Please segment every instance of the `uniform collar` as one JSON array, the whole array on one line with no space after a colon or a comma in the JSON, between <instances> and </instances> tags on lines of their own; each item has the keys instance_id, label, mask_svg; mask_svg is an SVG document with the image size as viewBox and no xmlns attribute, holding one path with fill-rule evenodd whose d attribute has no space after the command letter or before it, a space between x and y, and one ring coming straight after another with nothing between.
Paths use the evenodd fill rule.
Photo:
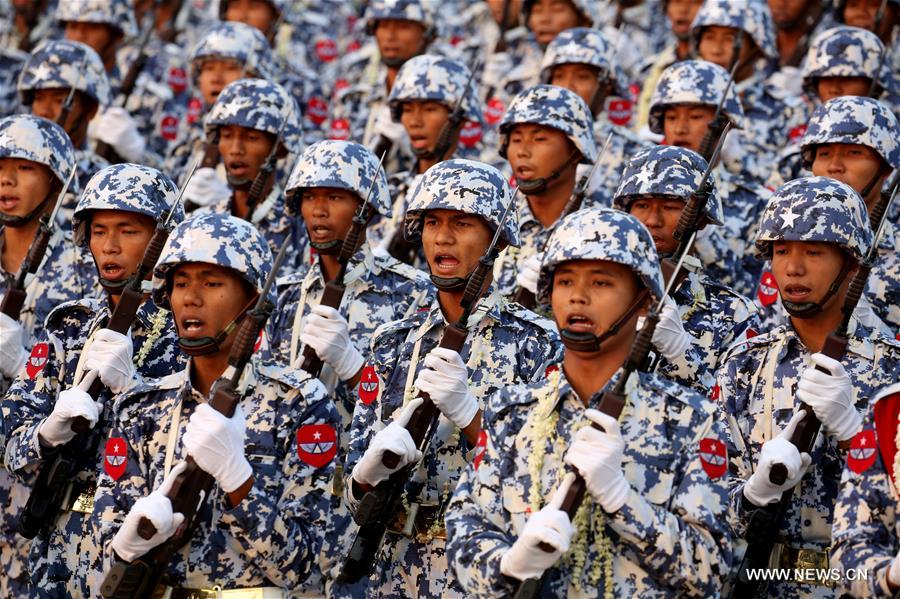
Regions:
<instances>
[{"instance_id":1,"label":"uniform collar","mask_svg":"<svg viewBox=\"0 0 900 599\"><path fill-rule=\"evenodd\" d=\"M555 366L558 370L558 394L553 405L553 410L559 410L563 400L570 397L580 406L584 405L581 399L577 394L566 377L563 368L562 363L549 367L542 389L549 393L555 393L553 381L554 375L549 373ZM599 401L605 391L613 389L623 372L620 367L601 389L590 398L588 408L597 409ZM632 396L634 390L640 385L640 372L633 372L626 385L626 397Z\"/></svg>"},{"instance_id":2,"label":"uniform collar","mask_svg":"<svg viewBox=\"0 0 900 599\"><path fill-rule=\"evenodd\" d=\"M360 247L350 260L348 266L343 283L347 286L358 280L368 280L372 277L378 275L382 270L367 240ZM324 287L326 283L322 270L317 262L308 269L303 282L304 288L308 290L317 285Z\"/></svg>"},{"instance_id":3,"label":"uniform collar","mask_svg":"<svg viewBox=\"0 0 900 599\"><path fill-rule=\"evenodd\" d=\"M480 298L468 321L468 329L472 330L480 326L485 317L489 318L495 322L501 322L501 314L507 302L493 282L485 295ZM444 327L454 323L448 323L441 310L439 299L436 292L434 299L425 319L431 326L420 327L421 335L438 324Z\"/></svg>"},{"instance_id":4,"label":"uniform collar","mask_svg":"<svg viewBox=\"0 0 900 599\"><path fill-rule=\"evenodd\" d=\"M850 323L848 329L848 344L847 351L870 360L874 358L875 354L875 348L873 340L879 337L872 329L857 321L856 317L851 317ZM807 353L811 353L809 349L803 343L793 326L789 317L788 323L775 330L781 330L787 347L793 346L798 350Z\"/></svg>"}]
</instances>

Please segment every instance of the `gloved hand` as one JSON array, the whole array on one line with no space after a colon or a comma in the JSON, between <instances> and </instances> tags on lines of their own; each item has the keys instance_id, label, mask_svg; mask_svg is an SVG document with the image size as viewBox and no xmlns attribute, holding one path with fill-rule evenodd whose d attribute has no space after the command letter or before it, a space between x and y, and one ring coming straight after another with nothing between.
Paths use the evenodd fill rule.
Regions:
<instances>
[{"instance_id":1,"label":"gloved hand","mask_svg":"<svg viewBox=\"0 0 900 599\"><path fill-rule=\"evenodd\" d=\"M209 206L231 197L232 190L218 175L215 169L210 167L197 168L186 184L183 195L185 202L190 202L198 206Z\"/></svg>"},{"instance_id":2,"label":"gloved hand","mask_svg":"<svg viewBox=\"0 0 900 599\"><path fill-rule=\"evenodd\" d=\"M694 339L685 331L676 303L667 295L660 313L660 319L653 333L652 342L655 348L665 357L670 360L674 360L683 355Z\"/></svg>"},{"instance_id":3,"label":"gloved hand","mask_svg":"<svg viewBox=\"0 0 900 599\"><path fill-rule=\"evenodd\" d=\"M112 541L112 548L119 557L126 561L132 561L145 554L171 537L186 518L180 513L173 513L172 504L167 496L177 476L185 470L187 463L182 460L172 469L159 488L135 502ZM157 532L151 539L145 540L138 533L138 524L142 518L147 518L152 522Z\"/></svg>"},{"instance_id":4,"label":"gloved hand","mask_svg":"<svg viewBox=\"0 0 900 599\"><path fill-rule=\"evenodd\" d=\"M821 353L816 353L811 356L813 363L827 369L831 374L823 373L810 366L802 373L797 390L797 398L811 407L817 418L822 424L825 433L834 437L839 441L849 440L860 430L862 419L853 403L852 383L841 363Z\"/></svg>"},{"instance_id":5,"label":"gloved hand","mask_svg":"<svg viewBox=\"0 0 900 599\"><path fill-rule=\"evenodd\" d=\"M761 507L779 500L783 492L797 485L803 477L811 461L809 453L802 453L788 440L806 413L805 410L798 410L787 426L778 436L763 444L756 469L746 482L743 491L745 497L755 505ZM784 464L787 469L787 478L783 484L775 485L769 479L771 468L776 463Z\"/></svg>"},{"instance_id":6,"label":"gloved hand","mask_svg":"<svg viewBox=\"0 0 900 599\"><path fill-rule=\"evenodd\" d=\"M535 295L537 292L537 286L539 277L542 258L542 254L539 253L526 259L520 268L516 278L516 282L518 286L529 291Z\"/></svg>"},{"instance_id":7,"label":"gloved hand","mask_svg":"<svg viewBox=\"0 0 900 599\"><path fill-rule=\"evenodd\" d=\"M146 142L138 130L137 122L133 118L124 108L114 106L107 109L96 118L96 124L91 127L91 132L94 137L108 144L126 161L138 163L142 162L143 157L146 147Z\"/></svg>"},{"instance_id":8,"label":"gloved hand","mask_svg":"<svg viewBox=\"0 0 900 599\"><path fill-rule=\"evenodd\" d=\"M40 426L38 432L40 438L48 445L52 447L57 447L70 441L76 434L71 428L73 418L80 416L88 420L92 429L99 419L102 404L94 400L87 392L93 382L97 377L97 371L88 371L77 386L62 391L59 395L51 413Z\"/></svg>"},{"instance_id":9,"label":"gloved hand","mask_svg":"<svg viewBox=\"0 0 900 599\"><path fill-rule=\"evenodd\" d=\"M183 444L187 453L192 456L200 468L214 477L224 492L229 493L241 487L253 474L252 468L245 456L244 449L246 423L240 405L230 419L205 403L198 406L190 418L183 436Z\"/></svg>"},{"instance_id":10,"label":"gloved hand","mask_svg":"<svg viewBox=\"0 0 900 599\"><path fill-rule=\"evenodd\" d=\"M598 430L592 426L585 426L577 431L572 444L566 454L564 461L576 469L584 479L589 492L607 513L613 513L622 507L627 497L630 486L625 479L621 464L623 459L624 441L621 435L619 425L616 419L595 409L586 409L585 417L602 427L605 432Z\"/></svg>"},{"instance_id":11,"label":"gloved hand","mask_svg":"<svg viewBox=\"0 0 900 599\"><path fill-rule=\"evenodd\" d=\"M429 395L432 401L445 416L458 427L462 429L469 425L475 417L479 408L478 402L468 391L468 372L467 367L458 353L450 349L437 347L426 356L423 362L424 367L417 376L414 384L416 388Z\"/></svg>"},{"instance_id":12,"label":"gloved hand","mask_svg":"<svg viewBox=\"0 0 900 599\"><path fill-rule=\"evenodd\" d=\"M514 64L508 53L504 52L495 52L488 57L484 67L481 82L482 87L490 87L498 90L507 76L513 68Z\"/></svg>"},{"instance_id":13,"label":"gloved hand","mask_svg":"<svg viewBox=\"0 0 900 599\"><path fill-rule=\"evenodd\" d=\"M0 350L0 373L8 378L14 378L24 365L30 353L24 348L25 333L21 324L7 315L0 313Z\"/></svg>"},{"instance_id":14,"label":"gloved hand","mask_svg":"<svg viewBox=\"0 0 900 599\"><path fill-rule=\"evenodd\" d=\"M392 121L389 105L385 104L378 109L373 126L373 132L377 135L382 135L396 143L403 141L407 136L406 131L401 123Z\"/></svg>"},{"instance_id":15,"label":"gloved hand","mask_svg":"<svg viewBox=\"0 0 900 599\"><path fill-rule=\"evenodd\" d=\"M347 322L341 314L333 308L319 304L313 307L310 314L304 317L300 341L313 348L320 359L331 367L342 381L348 380L358 373L364 364L364 358L352 343L349 337L349 327Z\"/></svg>"},{"instance_id":16,"label":"gloved hand","mask_svg":"<svg viewBox=\"0 0 900 599\"><path fill-rule=\"evenodd\" d=\"M521 581L541 577L545 571L554 565L569 548L574 531L568 516L560 507L575 477L574 473L569 472L565 477L548 504L529 518L521 534L508 551L502 555L500 563L501 573ZM542 542L551 545L556 551L548 553L538 546Z\"/></svg>"},{"instance_id":17,"label":"gloved hand","mask_svg":"<svg viewBox=\"0 0 900 599\"><path fill-rule=\"evenodd\" d=\"M408 464L422 459L422 454L415 445L406 427L413 413L424 401L420 398L416 398L397 411L392 422L382 430L375 434L361 459L352 470L352 478L359 483L372 486L376 486L395 472ZM400 460L396 468L387 468L382 462L382 457L386 451L390 451L400 456Z\"/></svg>"},{"instance_id":18,"label":"gloved hand","mask_svg":"<svg viewBox=\"0 0 900 599\"><path fill-rule=\"evenodd\" d=\"M126 335L104 328L96 332L84 358L84 370L97 370L101 380L113 393L120 393L128 388L136 381L136 370L133 363L133 343L130 334Z\"/></svg>"},{"instance_id":19,"label":"gloved hand","mask_svg":"<svg viewBox=\"0 0 900 599\"><path fill-rule=\"evenodd\" d=\"M899 553L891 563L887 575L887 579L890 585L895 588L900 588L900 553Z\"/></svg>"}]
</instances>

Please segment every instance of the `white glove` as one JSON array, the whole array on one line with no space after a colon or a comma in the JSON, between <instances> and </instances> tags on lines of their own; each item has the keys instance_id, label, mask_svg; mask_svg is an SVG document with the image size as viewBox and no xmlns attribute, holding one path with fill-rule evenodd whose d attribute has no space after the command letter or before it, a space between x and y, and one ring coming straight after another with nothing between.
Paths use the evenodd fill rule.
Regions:
<instances>
[{"instance_id":1,"label":"white glove","mask_svg":"<svg viewBox=\"0 0 900 599\"><path fill-rule=\"evenodd\" d=\"M359 483L369 485L374 487L398 470L411 463L422 459L422 454L415 445L411 436L405 428L416 408L424 401L420 398L416 398L397 411L392 422L382 430L375 434L361 459L354 467L352 473L352 478ZM390 451L400 456L399 464L394 468L388 468L382 462L382 458L386 451Z\"/></svg>"},{"instance_id":2,"label":"white glove","mask_svg":"<svg viewBox=\"0 0 900 599\"><path fill-rule=\"evenodd\" d=\"M841 363L821 353L816 353L811 356L813 363L828 370L831 374L818 371L814 366L810 366L802 373L797 390L797 398L811 407L817 418L822 424L825 433L834 437L839 441L849 440L856 435L862 425L862 419L854 405L852 397L852 383Z\"/></svg>"},{"instance_id":3,"label":"white glove","mask_svg":"<svg viewBox=\"0 0 900 599\"><path fill-rule=\"evenodd\" d=\"M516 282L518 286L529 291L536 295L542 257L542 253L539 253L526 259L520 268L516 278Z\"/></svg>"},{"instance_id":4,"label":"white glove","mask_svg":"<svg viewBox=\"0 0 900 599\"><path fill-rule=\"evenodd\" d=\"M313 348L320 359L331 367L342 381L348 380L354 377L364 365L364 358L352 343L349 337L349 325L336 309L321 304L311 308L310 314L303 319L301 342Z\"/></svg>"},{"instance_id":5,"label":"white glove","mask_svg":"<svg viewBox=\"0 0 900 599\"><path fill-rule=\"evenodd\" d=\"M192 456L200 468L214 477L224 492L229 493L241 487L253 474L252 468L245 456L244 450L246 423L239 404L233 416L228 418L207 404L200 404L190 418L183 436L183 444L187 453Z\"/></svg>"},{"instance_id":6,"label":"white glove","mask_svg":"<svg viewBox=\"0 0 900 599\"><path fill-rule=\"evenodd\" d=\"M40 426L38 430L39 437L48 445L52 447L57 447L70 441L76 434L71 428L73 419L79 416L89 420L90 428L94 427L99 419L102 404L94 400L87 392L93 382L97 377L97 371L88 371L77 386L62 391L59 395L51 413Z\"/></svg>"},{"instance_id":7,"label":"white glove","mask_svg":"<svg viewBox=\"0 0 900 599\"><path fill-rule=\"evenodd\" d=\"M377 135L382 135L396 143L403 141L406 137L406 131L402 124L392 120L390 109L388 105L384 104L378 109L373 126L373 132Z\"/></svg>"},{"instance_id":8,"label":"white glove","mask_svg":"<svg viewBox=\"0 0 900 599\"><path fill-rule=\"evenodd\" d=\"M130 114L122 107L110 107L96 118L95 122L91 128L92 135L97 139L108 144L126 161L141 163L146 147L146 142L140 133L136 122Z\"/></svg>"},{"instance_id":9,"label":"white glove","mask_svg":"<svg viewBox=\"0 0 900 599\"><path fill-rule=\"evenodd\" d=\"M582 476L590 493L607 513L613 513L622 507L627 497L630 486L624 477L622 465L624 442L621 436L619 425L616 419L595 409L587 409L584 414L586 418L601 426L605 431L598 430L592 426L585 426L577 431L572 444L566 454L564 461L576 469Z\"/></svg>"},{"instance_id":10,"label":"white glove","mask_svg":"<svg viewBox=\"0 0 900 599\"><path fill-rule=\"evenodd\" d=\"M761 507L779 500L783 492L797 485L803 477L811 462L811 458L808 453L801 453L789 440L798 424L806 414L805 410L798 410L787 426L778 436L763 444L756 470L745 483L743 491L745 497L753 504ZM769 479L771 468L775 463L782 463L787 469L787 478L783 484L775 485Z\"/></svg>"},{"instance_id":11,"label":"white glove","mask_svg":"<svg viewBox=\"0 0 900 599\"><path fill-rule=\"evenodd\" d=\"M232 190L218 175L215 169L210 167L197 168L186 184L183 194L185 202L190 202L198 206L208 206L216 204L223 200L230 198L232 194Z\"/></svg>"},{"instance_id":12,"label":"white glove","mask_svg":"<svg viewBox=\"0 0 900 599\"><path fill-rule=\"evenodd\" d=\"M7 315L0 313L0 350L0 373L8 378L14 378L24 365L30 353L24 348L25 333L21 324Z\"/></svg>"},{"instance_id":13,"label":"white glove","mask_svg":"<svg viewBox=\"0 0 900 599\"><path fill-rule=\"evenodd\" d=\"M739 132L734 130L729 130L728 132L720 154L720 162L724 165L732 166L736 168L740 166L748 152L744 145L746 145L743 138Z\"/></svg>"},{"instance_id":14,"label":"white glove","mask_svg":"<svg viewBox=\"0 0 900 599\"><path fill-rule=\"evenodd\" d=\"M453 350L438 347L432 350L423 361L424 368L419 373L414 384L417 389L429 395L431 400L448 419L461 429L469 425L475 417L479 408L478 401L468 392L468 370L460 355Z\"/></svg>"},{"instance_id":15,"label":"white glove","mask_svg":"<svg viewBox=\"0 0 900 599\"><path fill-rule=\"evenodd\" d=\"M521 581L540 578L546 570L553 566L569 548L574 531L568 516L560 507L575 477L574 473L569 472L565 477L548 504L529 518L521 534L508 551L502 555L500 563L501 573ZM556 550L549 554L539 547L539 543L546 543Z\"/></svg>"},{"instance_id":16,"label":"white glove","mask_svg":"<svg viewBox=\"0 0 900 599\"><path fill-rule=\"evenodd\" d=\"M486 61L481 80L481 85L484 89L490 87L498 90L508 75L513 69L514 65L512 60L508 53L504 52L494 52Z\"/></svg>"},{"instance_id":17,"label":"white glove","mask_svg":"<svg viewBox=\"0 0 900 599\"><path fill-rule=\"evenodd\" d=\"M655 348L668 360L674 360L682 356L690 345L693 339L684 329L677 305L668 295L664 302L659 321L653 333L652 342Z\"/></svg>"},{"instance_id":18,"label":"white glove","mask_svg":"<svg viewBox=\"0 0 900 599\"><path fill-rule=\"evenodd\" d=\"M126 335L104 328L96 332L84 358L84 370L97 370L101 381L114 393L120 393L128 388L135 382L136 372L133 362L133 343L130 334Z\"/></svg>"},{"instance_id":19,"label":"white glove","mask_svg":"<svg viewBox=\"0 0 900 599\"><path fill-rule=\"evenodd\" d=\"M894 588L900 587L900 553L899 553L891 563L889 570L887 574L887 579L891 586L896 587Z\"/></svg>"},{"instance_id":20,"label":"white glove","mask_svg":"<svg viewBox=\"0 0 900 599\"><path fill-rule=\"evenodd\" d=\"M171 537L184 521L184 515L180 513L173 513L171 501L167 496L177 476L183 472L187 465L183 460L172 469L159 488L135 502L112 541L112 548L121 559L130 562L145 554ZM150 540L143 539L138 533L138 524L142 518L147 518L152 522L157 532Z\"/></svg>"}]
</instances>

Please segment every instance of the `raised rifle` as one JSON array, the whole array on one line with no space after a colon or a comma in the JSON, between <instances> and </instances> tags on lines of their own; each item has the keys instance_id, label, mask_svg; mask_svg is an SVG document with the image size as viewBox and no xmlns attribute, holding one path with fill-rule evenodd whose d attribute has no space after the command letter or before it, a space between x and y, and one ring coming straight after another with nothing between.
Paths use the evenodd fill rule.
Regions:
<instances>
[{"instance_id":1,"label":"raised rifle","mask_svg":"<svg viewBox=\"0 0 900 599\"><path fill-rule=\"evenodd\" d=\"M289 103L288 112L281 124L274 143L262 166L255 177L248 192L247 203L247 215L246 220L252 222L253 214L261 199L264 190L275 169L277 161L277 154L282 141L285 128L289 120L293 114L293 105Z\"/></svg>"},{"instance_id":2,"label":"raised rifle","mask_svg":"<svg viewBox=\"0 0 900 599\"><path fill-rule=\"evenodd\" d=\"M713 163L713 152L715 147L720 144L726 132L726 128L730 122L724 111L724 106L729 92L735 81L735 75L740 62L739 60L734 60L725 89L723 91L722 97L708 126L707 131L701 141L698 153L708 162ZM738 35L738 39L743 36Z\"/></svg>"},{"instance_id":3,"label":"raised rifle","mask_svg":"<svg viewBox=\"0 0 900 599\"><path fill-rule=\"evenodd\" d=\"M68 119L70 113L75 91L82 81L84 76L84 72L87 66L88 58L87 53L83 59L82 59L76 82L69 90L56 121L59 126L65 128L65 124Z\"/></svg>"}]
</instances>

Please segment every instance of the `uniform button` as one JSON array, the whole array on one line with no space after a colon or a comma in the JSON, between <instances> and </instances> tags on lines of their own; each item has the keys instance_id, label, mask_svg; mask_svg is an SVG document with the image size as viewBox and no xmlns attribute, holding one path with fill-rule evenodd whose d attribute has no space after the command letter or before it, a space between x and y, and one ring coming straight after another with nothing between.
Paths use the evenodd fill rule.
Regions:
<instances>
[{"instance_id":1,"label":"uniform button","mask_svg":"<svg viewBox=\"0 0 900 599\"><path fill-rule=\"evenodd\" d=\"M804 526L808 527L811 526L811 520L807 519L805 519L804 522Z\"/></svg>"}]
</instances>

